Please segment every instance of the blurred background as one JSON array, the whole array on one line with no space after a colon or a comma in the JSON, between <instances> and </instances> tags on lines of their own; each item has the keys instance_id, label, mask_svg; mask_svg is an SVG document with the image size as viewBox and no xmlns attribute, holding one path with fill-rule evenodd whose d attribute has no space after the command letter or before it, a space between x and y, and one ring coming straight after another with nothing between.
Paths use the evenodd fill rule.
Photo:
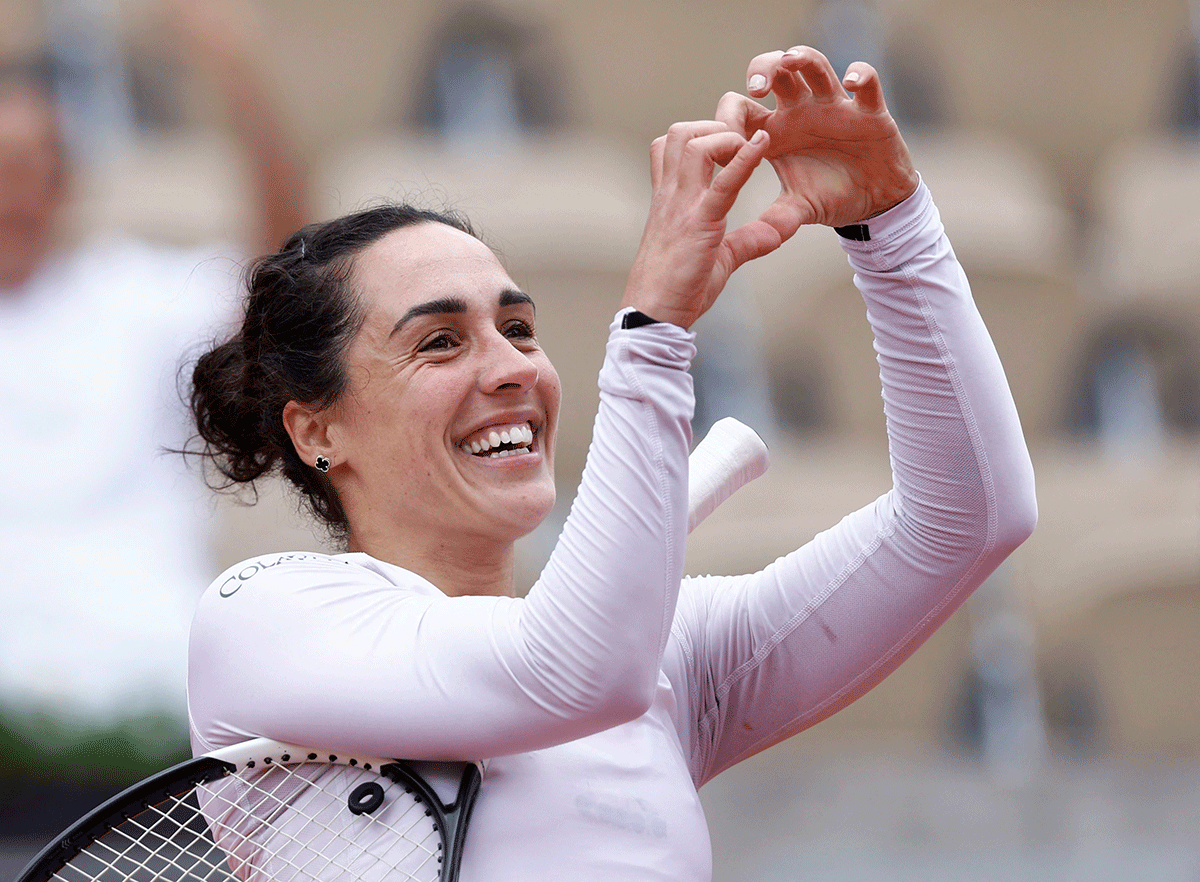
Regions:
<instances>
[{"instance_id":1,"label":"blurred background","mask_svg":"<svg viewBox=\"0 0 1200 882\"><path fill-rule=\"evenodd\" d=\"M1177 0L764 0L757 3L366 0L213 0L0 0L0 64L8 82L54 83L53 118L0 109L0 418L7 467L0 500L6 571L0 582L0 876L13 874L58 828L120 786L187 753L181 695L188 612L201 589L222 568L262 551L326 548L282 489L268 484L253 507L205 493L197 474L160 450L185 442L175 377L186 352L232 317L241 265L297 225L396 196L466 211L539 306L539 334L563 377L565 396L559 470L564 513L583 465L605 335L648 209L647 145L675 120L710 117L722 92L741 89L751 56L802 42L822 48L838 67L862 58L881 69L890 105L931 188L1007 370L1037 469L1041 521L1034 536L898 673L846 711L716 779L703 793L713 829L716 880L1200 880L1200 4ZM697 432L726 414L756 426L773 446L770 476L736 495L692 536L691 573L755 569L887 490L889 479L878 379L863 308L833 233L809 228L779 252L741 270L699 331ZM561 514L522 546L520 584L531 584L557 532ZM736 210L749 218L773 195L770 170L751 181Z\"/></svg>"}]
</instances>

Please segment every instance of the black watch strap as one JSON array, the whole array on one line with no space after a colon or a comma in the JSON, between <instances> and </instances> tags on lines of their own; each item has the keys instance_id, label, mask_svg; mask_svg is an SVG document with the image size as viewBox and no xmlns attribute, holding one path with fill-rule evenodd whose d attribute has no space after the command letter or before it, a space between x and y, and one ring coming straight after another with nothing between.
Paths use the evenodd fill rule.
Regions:
<instances>
[{"instance_id":1,"label":"black watch strap","mask_svg":"<svg viewBox=\"0 0 1200 882\"><path fill-rule=\"evenodd\" d=\"M636 310L631 310L623 315L621 329L630 329L658 323L658 320L652 318Z\"/></svg>"},{"instance_id":2,"label":"black watch strap","mask_svg":"<svg viewBox=\"0 0 1200 882\"><path fill-rule=\"evenodd\" d=\"M854 241L865 242L871 240L870 231L867 224L853 224L848 226L834 227L835 232L842 238Z\"/></svg>"}]
</instances>

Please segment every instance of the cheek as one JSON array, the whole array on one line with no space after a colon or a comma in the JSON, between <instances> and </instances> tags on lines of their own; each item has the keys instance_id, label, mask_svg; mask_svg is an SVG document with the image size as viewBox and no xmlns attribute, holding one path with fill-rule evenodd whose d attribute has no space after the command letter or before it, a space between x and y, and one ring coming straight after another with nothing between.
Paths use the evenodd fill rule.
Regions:
<instances>
[{"instance_id":1,"label":"cheek","mask_svg":"<svg viewBox=\"0 0 1200 882\"><path fill-rule=\"evenodd\" d=\"M552 363L548 359L542 361L538 366L538 387L549 416L552 422L556 424L561 405L562 395L561 381Z\"/></svg>"},{"instance_id":2,"label":"cheek","mask_svg":"<svg viewBox=\"0 0 1200 882\"><path fill-rule=\"evenodd\" d=\"M429 433L433 415L425 408L416 407L413 401L405 394L373 394L358 396L346 417L346 435L348 443L364 455L380 464L396 460L396 447L408 448L420 444Z\"/></svg>"},{"instance_id":3,"label":"cheek","mask_svg":"<svg viewBox=\"0 0 1200 882\"><path fill-rule=\"evenodd\" d=\"M450 416L461 400L462 381L450 371L440 371L395 378L380 384L371 399L375 428L390 437L395 437L397 433L419 433L423 435L446 428Z\"/></svg>"},{"instance_id":4,"label":"cheek","mask_svg":"<svg viewBox=\"0 0 1200 882\"><path fill-rule=\"evenodd\" d=\"M553 467L557 438L558 421L561 407L562 392L561 383L557 372L549 361L545 360L539 367L538 387L547 415L550 430L548 443L545 450L550 466Z\"/></svg>"},{"instance_id":5,"label":"cheek","mask_svg":"<svg viewBox=\"0 0 1200 882\"><path fill-rule=\"evenodd\" d=\"M548 405L553 404L556 409L561 400L561 384L559 376L553 364L543 351L537 362L538 374L538 386L542 389Z\"/></svg>"}]
</instances>

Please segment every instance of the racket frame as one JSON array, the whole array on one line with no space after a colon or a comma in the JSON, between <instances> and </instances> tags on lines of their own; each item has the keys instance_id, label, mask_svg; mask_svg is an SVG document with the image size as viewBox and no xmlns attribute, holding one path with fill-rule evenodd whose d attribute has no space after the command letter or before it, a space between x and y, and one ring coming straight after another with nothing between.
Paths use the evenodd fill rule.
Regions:
<instances>
[{"instance_id":1,"label":"racket frame","mask_svg":"<svg viewBox=\"0 0 1200 882\"><path fill-rule=\"evenodd\" d=\"M423 778L412 763L400 760L358 756L332 751L317 750L263 738L256 738L186 760L142 780L105 801L79 819L40 850L13 882L50 882L70 861L103 835L143 811L174 797L182 797L198 786L216 781L238 772L276 764L328 763L362 768L388 778L398 785L413 789L426 804L439 809L429 814L443 841L442 879L456 879L465 840L465 830L482 782L482 764L465 762L454 801L447 804Z\"/></svg>"}]
</instances>

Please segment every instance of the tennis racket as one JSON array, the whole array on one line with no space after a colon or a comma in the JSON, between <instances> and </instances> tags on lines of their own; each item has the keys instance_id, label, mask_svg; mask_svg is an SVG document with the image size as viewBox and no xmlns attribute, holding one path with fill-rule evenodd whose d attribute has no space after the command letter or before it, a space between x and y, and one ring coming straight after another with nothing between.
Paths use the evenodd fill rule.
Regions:
<instances>
[{"instance_id":1,"label":"tennis racket","mask_svg":"<svg viewBox=\"0 0 1200 882\"><path fill-rule=\"evenodd\" d=\"M482 780L480 763L417 763L332 753L256 738L189 760L146 779L99 806L47 845L14 882L385 882L456 882L467 826ZM730 417L718 422L693 451L689 464L689 531L735 491L765 471L770 457L757 433Z\"/></svg>"},{"instance_id":2,"label":"tennis racket","mask_svg":"<svg viewBox=\"0 0 1200 882\"><path fill-rule=\"evenodd\" d=\"M321 752L264 739L254 739L186 761L140 782L92 811L37 854L16 882L152 882L230 882L235 879L250 882L383 882L454 882L457 878L465 830L482 779L479 764L415 763Z\"/></svg>"}]
</instances>

